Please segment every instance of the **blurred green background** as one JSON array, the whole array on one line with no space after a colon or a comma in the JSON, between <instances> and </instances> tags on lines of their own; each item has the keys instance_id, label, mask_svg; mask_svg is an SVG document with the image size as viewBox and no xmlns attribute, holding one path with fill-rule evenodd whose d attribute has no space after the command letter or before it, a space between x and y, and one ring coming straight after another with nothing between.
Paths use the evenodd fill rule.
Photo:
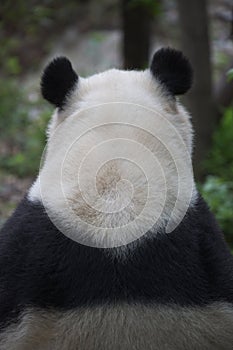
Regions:
<instances>
[{"instance_id":1,"label":"blurred green background","mask_svg":"<svg viewBox=\"0 0 233 350\"><path fill-rule=\"evenodd\" d=\"M194 156L194 169L199 188L218 220L227 240L233 250L233 10L233 2L229 0L214 0L210 1L200 0L98 0L83 1L39 0L27 0L10 1L2 0L0 4L0 76L0 226L6 220L34 179L38 171L41 155L46 141L45 128L52 111L51 107L40 97L39 82L42 69L51 58L58 55L65 55L69 57L80 75L84 76L113 67L145 69L154 50L162 46L171 46L183 50L192 62L195 74L194 87L183 101L192 114L196 133Z\"/></svg>"}]
</instances>

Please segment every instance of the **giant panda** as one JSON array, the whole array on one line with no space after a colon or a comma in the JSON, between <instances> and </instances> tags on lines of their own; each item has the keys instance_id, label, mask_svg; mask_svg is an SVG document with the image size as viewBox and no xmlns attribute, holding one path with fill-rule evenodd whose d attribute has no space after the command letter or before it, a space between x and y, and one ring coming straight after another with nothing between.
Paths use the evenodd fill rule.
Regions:
<instances>
[{"instance_id":1,"label":"giant panda","mask_svg":"<svg viewBox=\"0 0 233 350\"><path fill-rule=\"evenodd\" d=\"M14 213L2 229L0 236L0 350L162 350L233 349L233 259L215 220L196 188L192 170L192 155L193 133L189 114L178 100L178 96L186 93L192 85L192 69L188 60L181 52L170 48L163 48L154 53L149 69L142 71L112 69L86 78L79 77L66 57L55 58L44 70L41 80L42 96L56 107L48 127L48 141L42 159L39 175Z\"/></svg>"}]
</instances>

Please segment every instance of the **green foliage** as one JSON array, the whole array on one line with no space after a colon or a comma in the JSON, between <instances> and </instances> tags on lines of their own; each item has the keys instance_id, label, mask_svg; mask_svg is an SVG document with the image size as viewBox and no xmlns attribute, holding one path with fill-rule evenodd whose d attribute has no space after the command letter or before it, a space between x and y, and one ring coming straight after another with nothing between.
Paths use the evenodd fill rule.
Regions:
<instances>
[{"instance_id":1,"label":"green foliage","mask_svg":"<svg viewBox=\"0 0 233 350\"><path fill-rule=\"evenodd\" d=\"M229 61L229 55L228 55L223 51L220 50L215 53L215 68L219 73L225 70L226 66L228 66L230 62Z\"/></svg>"},{"instance_id":2,"label":"green foliage","mask_svg":"<svg viewBox=\"0 0 233 350\"><path fill-rule=\"evenodd\" d=\"M11 74L16 75L20 74L21 70L21 66L17 57L12 56L8 58L5 62L5 69Z\"/></svg>"},{"instance_id":3,"label":"green foliage","mask_svg":"<svg viewBox=\"0 0 233 350\"><path fill-rule=\"evenodd\" d=\"M213 175L206 178L206 182L200 188L201 192L208 203L211 209L214 213L224 233L227 240L233 249L233 108L228 108L225 112L220 124L213 137L213 146L208 158L205 163L206 172Z\"/></svg>"},{"instance_id":4,"label":"green foliage","mask_svg":"<svg viewBox=\"0 0 233 350\"><path fill-rule=\"evenodd\" d=\"M10 173L15 174L21 177L35 175L38 170L41 155L46 142L45 129L51 111L40 102L30 102L24 97L15 82L2 81L0 88L0 130L2 130L2 134L0 144L0 166L1 170Z\"/></svg>"},{"instance_id":5,"label":"green foliage","mask_svg":"<svg viewBox=\"0 0 233 350\"><path fill-rule=\"evenodd\" d=\"M229 107L225 112L220 124L213 137L213 146L211 151L205 163L205 167L208 173L213 174L227 181L233 181L233 108Z\"/></svg>"},{"instance_id":6,"label":"green foliage","mask_svg":"<svg viewBox=\"0 0 233 350\"><path fill-rule=\"evenodd\" d=\"M203 196L208 203L212 211L215 215L222 229L229 244L233 247L233 230L232 232L233 224L233 181L226 182L226 181L219 177L213 176L209 176L201 187L201 192Z\"/></svg>"},{"instance_id":7,"label":"green foliage","mask_svg":"<svg viewBox=\"0 0 233 350\"><path fill-rule=\"evenodd\" d=\"M26 0L18 0L13 2L8 0L0 0L0 7L1 18L0 23L0 43L1 47L0 54L1 65L0 70L1 75L7 76L23 74L30 66L35 66L40 63L41 57L47 53L49 49L49 42L63 30L63 25L66 26L71 23L75 23L79 9L79 0L67 0L64 7L64 1L60 0L31 0L30 2ZM43 40L49 31L49 39Z\"/></svg>"},{"instance_id":8,"label":"green foliage","mask_svg":"<svg viewBox=\"0 0 233 350\"><path fill-rule=\"evenodd\" d=\"M233 69L230 69L227 73L227 80L229 81L233 80Z\"/></svg>"}]
</instances>

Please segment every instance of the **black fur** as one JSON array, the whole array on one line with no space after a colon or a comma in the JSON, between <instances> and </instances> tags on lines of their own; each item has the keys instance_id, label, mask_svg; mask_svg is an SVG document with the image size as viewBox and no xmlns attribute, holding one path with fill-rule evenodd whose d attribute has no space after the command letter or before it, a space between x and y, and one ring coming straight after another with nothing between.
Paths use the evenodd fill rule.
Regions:
<instances>
[{"instance_id":1,"label":"black fur","mask_svg":"<svg viewBox=\"0 0 233 350\"><path fill-rule=\"evenodd\" d=\"M15 320L16 315L20 315L25 307L30 306L45 308L69 309L81 306L126 301L130 303L134 302L191 305L202 305L217 301L225 301L233 303L233 259L212 215L209 211L204 201L200 198L194 210L190 208L181 224L170 235L162 232L152 239L145 239L132 250L129 249L127 258L122 259L119 254L112 254L112 249L103 249L93 248L81 245L69 239L59 232L50 221L43 207L39 204L35 205L24 199L14 214L5 225L0 235L0 325L4 327L7 321Z\"/></svg>"},{"instance_id":2,"label":"black fur","mask_svg":"<svg viewBox=\"0 0 233 350\"><path fill-rule=\"evenodd\" d=\"M180 95L186 93L191 87L193 79L193 71L188 59L184 56L182 52L169 48L162 48L155 53L152 60L151 64L150 69L153 75L163 84L170 94L175 95Z\"/></svg>"},{"instance_id":3,"label":"black fur","mask_svg":"<svg viewBox=\"0 0 233 350\"><path fill-rule=\"evenodd\" d=\"M73 89L75 85L78 81L78 76L73 69L70 61L65 57L58 57L48 64L48 65L45 69L41 79L41 91L44 98L53 104L57 107L62 108L66 101L67 96L72 89Z\"/></svg>"}]
</instances>

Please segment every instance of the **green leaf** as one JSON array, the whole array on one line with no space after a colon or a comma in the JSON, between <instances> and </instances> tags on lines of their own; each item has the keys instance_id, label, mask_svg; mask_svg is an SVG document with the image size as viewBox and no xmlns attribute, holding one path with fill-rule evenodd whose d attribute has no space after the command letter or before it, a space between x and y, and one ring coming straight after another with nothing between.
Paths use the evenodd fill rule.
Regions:
<instances>
[{"instance_id":1,"label":"green leaf","mask_svg":"<svg viewBox=\"0 0 233 350\"><path fill-rule=\"evenodd\" d=\"M232 80L233 78L233 68L229 70L228 69L227 76L227 80L228 82Z\"/></svg>"}]
</instances>

